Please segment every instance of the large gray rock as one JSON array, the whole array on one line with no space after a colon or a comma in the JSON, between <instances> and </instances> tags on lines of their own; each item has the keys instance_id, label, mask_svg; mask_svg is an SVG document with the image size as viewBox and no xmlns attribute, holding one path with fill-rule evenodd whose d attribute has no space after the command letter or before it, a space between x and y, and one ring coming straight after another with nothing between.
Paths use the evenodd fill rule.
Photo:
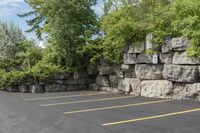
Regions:
<instances>
[{"instance_id":1,"label":"large gray rock","mask_svg":"<svg viewBox=\"0 0 200 133\"><path fill-rule=\"evenodd\" d=\"M132 64L136 64L136 58L137 60L136 55L137 54L124 54L123 61L124 64L129 64L127 65Z\"/></svg>"},{"instance_id":2,"label":"large gray rock","mask_svg":"<svg viewBox=\"0 0 200 133\"><path fill-rule=\"evenodd\" d=\"M136 75L135 70L133 71L126 71L122 72L124 73L124 78L136 78Z\"/></svg>"},{"instance_id":3,"label":"large gray rock","mask_svg":"<svg viewBox=\"0 0 200 133\"><path fill-rule=\"evenodd\" d=\"M159 55L160 61L162 64L171 64L172 62L174 53L170 52L172 53L162 53Z\"/></svg>"},{"instance_id":4,"label":"large gray rock","mask_svg":"<svg viewBox=\"0 0 200 133\"><path fill-rule=\"evenodd\" d=\"M172 47L171 38L169 38L165 40L164 45L163 43L161 50L162 48L162 53L167 53L172 52Z\"/></svg>"},{"instance_id":5,"label":"large gray rock","mask_svg":"<svg viewBox=\"0 0 200 133\"><path fill-rule=\"evenodd\" d=\"M183 51L185 52L175 52L173 59L173 64L199 64L199 61L194 59L195 58L188 57L187 52Z\"/></svg>"},{"instance_id":6,"label":"large gray rock","mask_svg":"<svg viewBox=\"0 0 200 133\"><path fill-rule=\"evenodd\" d=\"M136 95L140 95L140 86L141 80L140 79L132 78L123 78L125 79L121 79L119 82L118 87L119 90L130 93Z\"/></svg>"},{"instance_id":7,"label":"large gray rock","mask_svg":"<svg viewBox=\"0 0 200 133\"><path fill-rule=\"evenodd\" d=\"M114 66L113 70L115 75L116 75L120 78L123 78L124 77L123 73L121 69L121 66L119 65L115 66Z\"/></svg>"},{"instance_id":8,"label":"large gray rock","mask_svg":"<svg viewBox=\"0 0 200 133\"><path fill-rule=\"evenodd\" d=\"M123 77L126 78L136 78L135 69L135 65L128 65L122 64L121 67L121 69L123 73Z\"/></svg>"},{"instance_id":9,"label":"large gray rock","mask_svg":"<svg viewBox=\"0 0 200 133\"><path fill-rule=\"evenodd\" d=\"M171 42L172 43L172 47L174 51L183 51L187 50L188 46L189 46L190 42L187 37L181 37L177 38L173 38Z\"/></svg>"},{"instance_id":10,"label":"large gray rock","mask_svg":"<svg viewBox=\"0 0 200 133\"><path fill-rule=\"evenodd\" d=\"M149 80L158 79L163 79L162 73L163 67L163 65L155 65L141 64L137 64L135 68L136 76L137 78L144 79L151 79Z\"/></svg>"},{"instance_id":11,"label":"large gray rock","mask_svg":"<svg viewBox=\"0 0 200 133\"><path fill-rule=\"evenodd\" d=\"M180 99L178 100L187 99L197 99L200 94L200 83L191 84L181 83L176 83L174 84L173 97L175 99Z\"/></svg>"},{"instance_id":12,"label":"large gray rock","mask_svg":"<svg viewBox=\"0 0 200 133\"><path fill-rule=\"evenodd\" d=\"M164 67L163 74L164 78L168 80L179 82L183 82L192 83L198 81L198 76L199 72L198 71L198 67L196 66L191 66L175 65L165 65Z\"/></svg>"},{"instance_id":13,"label":"large gray rock","mask_svg":"<svg viewBox=\"0 0 200 133\"><path fill-rule=\"evenodd\" d=\"M149 50L153 49L153 41L152 43L153 37L153 33L150 33L146 35L146 46L145 46L147 50Z\"/></svg>"},{"instance_id":14,"label":"large gray rock","mask_svg":"<svg viewBox=\"0 0 200 133\"><path fill-rule=\"evenodd\" d=\"M5 87L4 87L6 91L11 92L19 92L19 90L18 86L7 86Z\"/></svg>"},{"instance_id":15,"label":"large gray rock","mask_svg":"<svg viewBox=\"0 0 200 133\"><path fill-rule=\"evenodd\" d=\"M31 85L30 87L29 85L30 92L33 93L44 93L44 86L40 85Z\"/></svg>"},{"instance_id":16,"label":"large gray rock","mask_svg":"<svg viewBox=\"0 0 200 133\"><path fill-rule=\"evenodd\" d=\"M88 90L88 85L67 85L67 91L71 91L84 90Z\"/></svg>"},{"instance_id":17,"label":"large gray rock","mask_svg":"<svg viewBox=\"0 0 200 133\"><path fill-rule=\"evenodd\" d=\"M19 92L23 93L27 93L30 92L29 87L28 85L20 85L18 86Z\"/></svg>"},{"instance_id":18,"label":"large gray rock","mask_svg":"<svg viewBox=\"0 0 200 133\"><path fill-rule=\"evenodd\" d=\"M97 76L96 81L96 83L102 87L109 87L110 85L110 84L109 80L107 76Z\"/></svg>"},{"instance_id":19,"label":"large gray rock","mask_svg":"<svg viewBox=\"0 0 200 133\"><path fill-rule=\"evenodd\" d=\"M75 79L79 79L88 78L88 74L87 71L83 71L81 72L74 72L73 75L74 80Z\"/></svg>"},{"instance_id":20,"label":"large gray rock","mask_svg":"<svg viewBox=\"0 0 200 133\"><path fill-rule=\"evenodd\" d=\"M112 87L117 88L118 84L118 83L120 79L118 76L114 75L110 75L109 78L111 88Z\"/></svg>"},{"instance_id":21,"label":"large gray rock","mask_svg":"<svg viewBox=\"0 0 200 133\"><path fill-rule=\"evenodd\" d=\"M88 90L89 88L89 90L98 91L100 90L100 86L98 84L95 83L89 84Z\"/></svg>"},{"instance_id":22,"label":"large gray rock","mask_svg":"<svg viewBox=\"0 0 200 133\"><path fill-rule=\"evenodd\" d=\"M147 81L142 81L141 84L141 96L147 97L162 98L167 98L168 95L171 91L172 93L173 87L173 83L171 81L163 80L151 80Z\"/></svg>"},{"instance_id":23,"label":"large gray rock","mask_svg":"<svg viewBox=\"0 0 200 133\"><path fill-rule=\"evenodd\" d=\"M145 49L145 43L143 42L134 42L133 44L129 45L128 52L129 54L138 53L142 53Z\"/></svg>"},{"instance_id":24,"label":"large gray rock","mask_svg":"<svg viewBox=\"0 0 200 133\"><path fill-rule=\"evenodd\" d=\"M109 75L113 73L113 67L112 66L104 65L98 65L99 76L100 75Z\"/></svg>"},{"instance_id":25,"label":"large gray rock","mask_svg":"<svg viewBox=\"0 0 200 133\"><path fill-rule=\"evenodd\" d=\"M88 65L87 67L87 71L88 75L97 75L98 74L98 70L96 65Z\"/></svg>"},{"instance_id":26,"label":"large gray rock","mask_svg":"<svg viewBox=\"0 0 200 133\"><path fill-rule=\"evenodd\" d=\"M45 85L44 90L45 88L45 92L62 92L67 91L67 86L65 85L51 84L53 85Z\"/></svg>"},{"instance_id":27,"label":"large gray rock","mask_svg":"<svg viewBox=\"0 0 200 133\"><path fill-rule=\"evenodd\" d=\"M120 92L117 88L109 87L100 87L100 90L103 91L115 93L119 93Z\"/></svg>"},{"instance_id":28,"label":"large gray rock","mask_svg":"<svg viewBox=\"0 0 200 133\"><path fill-rule=\"evenodd\" d=\"M153 55L149 54L146 54L142 53L143 54L139 54L137 57L137 63L140 64L145 64L143 63L148 64L152 64Z\"/></svg>"}]
</instances>

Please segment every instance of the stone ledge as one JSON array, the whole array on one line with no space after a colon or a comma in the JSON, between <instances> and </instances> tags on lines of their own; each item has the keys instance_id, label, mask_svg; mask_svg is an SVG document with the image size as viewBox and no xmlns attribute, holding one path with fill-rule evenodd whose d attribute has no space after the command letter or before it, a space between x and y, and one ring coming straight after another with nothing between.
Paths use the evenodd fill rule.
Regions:
<instances>
[{"instance_id":1,"label":"stone ledge","mask_svg":"<svg viewBox=\"0 0 200 133\"><path fill-rule=\"evenodd\" d=\"M167 98L168 94L173 91L173 83L171 81L163 80L154 80L148 81L148 80L146 81L142 81L141 84L141 96L147 97L162 98Z\"/></svg>"},{"instance_id":2,"label":"stone ledge","mask_svg":"<svg viewBox=\"0 0 200 133\"><path fill-rule=\"evenodd\" d=\"M137 64L135 68L136 76L137 78L144 79L144 80L147 79L152 80L159 79L163 79L162 73L163 69L163 65L155 65L141 64Z\"/></svg>"},{"instance_id":3,"label":"stone ledge","mask_svg":"<svg viewBox=\"0 0 200 133\"><path fill-rule=\"evenodd\" d=\"M125 92L126 93L130 93L136 95L140 95L140 86L141 80L136 78L125 78L120 80L119 79L118 89Z\"/></svg>"},{"instance_id":4,"label":"stone ledge","mask_svg":"<svg viewBox=\"0 0 200 133\"><path fill-rule=\"evenodd\" d=\"M198 67L196 66L176 65L165 65L164 67L163 74L164 78L168 80L178 82L182 82L191 83L198 82L199 73L198 71Z\"/></svg>"}]
</instances>

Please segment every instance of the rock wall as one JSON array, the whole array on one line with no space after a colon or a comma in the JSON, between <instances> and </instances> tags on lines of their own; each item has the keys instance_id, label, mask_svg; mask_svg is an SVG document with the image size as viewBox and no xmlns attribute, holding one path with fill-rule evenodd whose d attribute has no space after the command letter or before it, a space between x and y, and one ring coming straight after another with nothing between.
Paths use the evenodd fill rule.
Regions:
<instances>
[{"instance_id":1,"label":"rock wall","mask_svg":"<svg viewBox=\"0 0 200 133\"><path fill-rule=\"evenodd\" d=\"M181 99L193 99L200 100L200 62L192 58L188 57L186 51L189 45L190 45L190 41L186 37L167 39L162 47L153 48L153 46L150 40L148 34L146 43L142 42L133 43L133 44L129 46L124 54L123 64L117 65L112 65L105 61L101 59L98 69L99 73L96 79L96 85L93 84L94 87L99 88L99 90L128 93L136 95L140 95L146 97L166 98ZM150 49L156 49L160 53L152 55L150 54L145 54L144 51Z\"/></svg>"},{"instance_id":2,"label":"rock wall","mask_svg":"<svg viewBox=\"0 0 200 133\"><path fill-rule=\"evenodd\" d=\"M160 47L152 47L154 46L151 41L153 35L147 35L146 42L136 42L128 46L124 53L123 60L123 64L118 65L114 65L101 59L97 66L93 65L88 65L87 70L80 72L75 72L71 74L54 75L53 80L45 80L48 82L42 82L36 85L31 83L26 83L16 86L11 86L2 88L7 91L16 92L30 92L34 93L49 92L72 91L77 90L97 90L138 95L146 97L164 98L183 99L191 99L200 100L200 62L192 58L188 57L186 51L190 44L190 41L186 37L167 39L164 44ZM146 50L154 50L159 51L159 54L145 54L144 51Z\"/></svg>"},{"instance_id":3,"label":"rock wall","mask_svg":"<svg viewBox=\"0 0 200 133\"><path fill-rule=\"evenodd\" d=\"M92 66L88 66L88 71L79 72L75 72L71 74L65 74L55 75L50 79L52 80L46 79L46 81L38 83L37 85L33 83L24 83L19 85L13 86L7 86L2 88L2 90L8 91L11 92L15 92L30 93L34 93L53 92L61 92L68 91L83 90L87 90L89 89L89 85L91 85L97 81L95 81L97 73L97 69L96 67L91 65ZM91 88L94 89L94 86Z\"/></svg>"}]
</instances>

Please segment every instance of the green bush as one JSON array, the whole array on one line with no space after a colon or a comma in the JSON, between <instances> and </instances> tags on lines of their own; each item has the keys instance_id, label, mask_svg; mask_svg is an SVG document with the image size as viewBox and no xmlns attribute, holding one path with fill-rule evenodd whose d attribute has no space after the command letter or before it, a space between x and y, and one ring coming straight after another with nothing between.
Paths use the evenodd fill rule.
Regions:
<instances>
[{"instance_id":1,"label":"green bush","mask_svg":"<svg viewBox=\"0 0 200 133\"><path fill-rule=\"evenodd\" d=\"M0 70L0 86L7 86L18 85L22 83L26 83L31 82L29 83L37 84L46 80L47 79L51 80L49 79L53 78L54 73L55 74L59 74L68 72L68 70L66 70L57 66L50 64L44 64L41 62L40 62L30 69L22 71L15 70L8 72L7 72L4 70Z\"/></svg>"}]
</instances>

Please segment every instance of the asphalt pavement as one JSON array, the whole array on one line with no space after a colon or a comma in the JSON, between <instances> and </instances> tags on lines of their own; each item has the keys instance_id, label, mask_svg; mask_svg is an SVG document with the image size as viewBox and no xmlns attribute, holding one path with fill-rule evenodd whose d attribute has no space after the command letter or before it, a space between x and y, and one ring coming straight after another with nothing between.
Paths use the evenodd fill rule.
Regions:
<instances>
[{"instance_id":1,"label":"asphalt pavement","mask_svg":"<svg viewBox=\"0 0 200 133\"><path fill-rule=\"evenodd\" d=\"M146 98L137 96L117 94L111 94L102 92L82 91L80 92L67 92L55 93L33 94L10 93L6 92L0 92L0 133L200 133L200 103L193 101L180 101L168 99L164 99Z\"/></svg>"}]
</instances>

